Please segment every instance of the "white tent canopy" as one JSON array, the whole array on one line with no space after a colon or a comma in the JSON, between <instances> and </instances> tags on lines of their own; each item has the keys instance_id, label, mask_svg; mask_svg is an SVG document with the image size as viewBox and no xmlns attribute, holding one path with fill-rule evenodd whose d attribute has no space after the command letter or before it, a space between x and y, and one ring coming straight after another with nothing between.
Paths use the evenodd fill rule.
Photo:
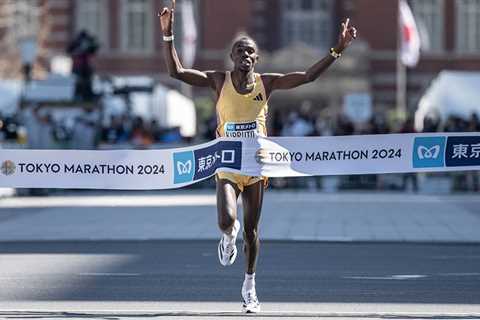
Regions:
<instances>
[{"instance_id":1,"label":"white tent canopy","mask_svg":"<svg viewBox=\"0 0 480 320\"><path fill-rule=\"evenodd\" d=\"M432 83L420 100L418 108L415 115L415 128L420 131L423 129L423 122L425 118L434 115L444 120L450 116L456 116L467 119L474 113L480 114L480 72L448 71L442 71Z\"/></svg>"},{"instance_id":2,"label":"white tent canopy","mask_svg":"<svg viewBox=\"0 0 480 320\"><path fill-rule=\"evenodd\" d=\"M153 87L153 92L134 92L130 94L131 110L132 114L136 115L148 120L157 120L159 125L166 128L179 127L181 135L185 137L194 137L196 133L196 112L194 102L189 98L176 91L159 84L155 84L153 78L140 76L138 77L116 77L112 78L114 86ZM126 111L127 107L126 103L117 97L109 95L104 99L105 113L108 116L114 114L120 114Z\"/></svg>"},{"instance_id":3,"label":"white tent canopy","mask_svg":"<svg viewBox=\"0 0 480 320\"><path fill-rule=\"evenodd\" d=\"M159 120L159 124L165 127L180 127L181 135L185 137L193 137L196 133L196 113L195 106L192 100L185 96L184 96L177 91L169 89L160 85L157 85L154 90L153 97L153 102L154 106L152 114L153 114L155 118Z\"/></svg>"},{"instance_id":4,"label":"white tent canopy","mask_svg":"<svg viewBox=\"0 0 480 320\"><path fill-rule=\"evenodd\" d=\"M16 112L19 104L21 91L21 87L22 85L20 81L0 80L0 113L4 115L10 115Z\"/></svg>"}]
</instances>

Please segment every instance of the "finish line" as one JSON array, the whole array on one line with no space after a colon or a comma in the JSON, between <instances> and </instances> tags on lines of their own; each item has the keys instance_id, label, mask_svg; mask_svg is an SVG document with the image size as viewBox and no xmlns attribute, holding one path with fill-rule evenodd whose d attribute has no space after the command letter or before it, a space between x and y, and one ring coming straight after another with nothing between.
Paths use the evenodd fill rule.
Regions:
<instances>
[{"instance_id":1,"label":"finish line","mask_svg":"<svg viewBox=\"0 0 480 320\"><path fill-rule=\"evenodd\" d=\"M208 178L220 171L227 171L252 176L280 177L371 174L448 171L480 170L480 133L424 133L420 134L397 134L323 137L260 137L249 139L220 138L204 144L184 148L156 150L115 150L109 151L91 150L0 150L0 187L28 188L120 189L125 190L172 189L190 185ZM257 162L255 156L259 149L263 149L266 157L261 165Z\"/></svg>"}]
</instances>

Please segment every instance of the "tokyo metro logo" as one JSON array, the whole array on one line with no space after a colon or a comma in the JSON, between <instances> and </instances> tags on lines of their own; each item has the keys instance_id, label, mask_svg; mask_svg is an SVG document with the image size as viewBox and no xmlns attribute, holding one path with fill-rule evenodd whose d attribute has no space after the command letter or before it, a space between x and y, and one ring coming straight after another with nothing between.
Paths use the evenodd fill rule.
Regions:
<instances>
[{"instance_id":1,"label":"tokyo metro logo","mask_svg":"<svg viewBox=\"0 0 480 320\"><path fill-rule=\"evenodd\" d=\"M181 152L174 153L174 184L180 183L184 183L192 181L195 173L194 156L193 151L187 151Z\"/></svg>"},{"instance_id":2,"label":"tokyo metro logo","mask_svg":"<svg viewBox=\"0 0 480 320\"><path fill-rule=\"evenodd\" d=\"M446 137L436 136L438 137L419 137L415 138L413 152L413 168L421 168L442 167L445 165L444 156L445 153Z\"/></svg>"},{"instance_id":3,"label":"tokyo metro logo","mask_svg":"<svg viewBox=\"0 0 480 320\"><path fill-rule=\"evenodd\" d=\"M417 150L417 154L419 159L421 160L428 159L437 159L440 153L440 145L435 145L429 149L424 146L419 146Z\"/></svg>"}]
</instances>

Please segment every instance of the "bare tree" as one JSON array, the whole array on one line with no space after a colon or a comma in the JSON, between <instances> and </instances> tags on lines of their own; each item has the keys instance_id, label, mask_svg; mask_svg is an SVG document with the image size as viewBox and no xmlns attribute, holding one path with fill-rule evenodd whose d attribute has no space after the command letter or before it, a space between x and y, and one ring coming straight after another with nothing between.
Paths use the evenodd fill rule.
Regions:
<instances>
[{"instance_id":1,"label":"bare tree","mask_svg":"<svg viewBox=\"0 0 480 320\"><path fill-rule=\"evenodd\" d=\"M0 49L4 58L0 61L0 76L5 77L17 77L21 74L22 68L22 63L29 62L33 65L37 51L40 29L40 22L41 4L39 0L5 0L0 3Z\"/></svg>"}]
</instances>

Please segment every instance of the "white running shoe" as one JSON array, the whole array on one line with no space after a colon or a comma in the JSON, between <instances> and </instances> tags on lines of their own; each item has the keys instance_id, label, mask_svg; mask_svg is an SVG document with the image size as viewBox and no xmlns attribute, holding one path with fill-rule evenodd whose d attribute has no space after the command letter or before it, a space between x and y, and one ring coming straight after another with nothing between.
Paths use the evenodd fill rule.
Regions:
<instances>
[{"instance_id":1,"label":"white running shoe","mask_svg":"<svg viewBox=\"0 0 480 320\"><path fill-rule=\"evenodd\" d=\"M246 291L244 287L242 287L242 294L243 302L242 311L246 313L256 313L260 312L260 304L257 297L255 288L250 289L252 290Z\"/></svg>"},{"instance_id":2,"label":"white running shoe","mask_svg":"<svg viewBox=\"0 0 480 320\"><path fill-rule=\"evenodd\" d=\"M224 266L228 266L233 264L237 256L237 249L235 243L236 237L240 229L240 222L237 220L235 220L232 230L233 241L229 240L227 236L223 234L220 240L218 247L218 256L220 263Z\"/></svg>"}]
</instances>

